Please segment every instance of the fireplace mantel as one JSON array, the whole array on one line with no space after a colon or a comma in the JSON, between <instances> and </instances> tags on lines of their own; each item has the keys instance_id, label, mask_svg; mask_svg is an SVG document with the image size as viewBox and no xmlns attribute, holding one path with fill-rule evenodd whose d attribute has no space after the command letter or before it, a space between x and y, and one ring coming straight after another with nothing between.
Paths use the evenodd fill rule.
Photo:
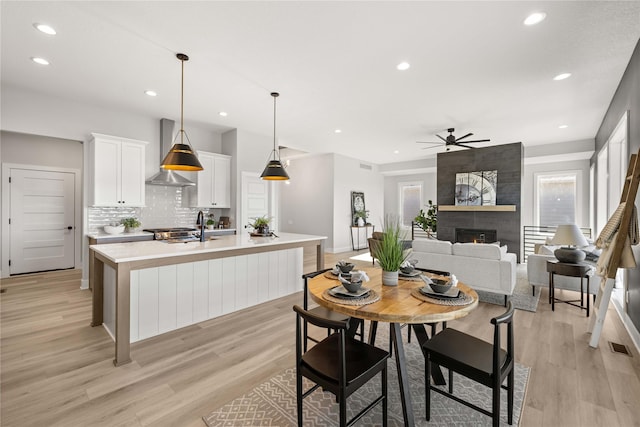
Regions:
<instances>
[{"instance_id":1,"label":"fireplace mantel","mask_svg":"<svg viewBox=\"0 0 640 427\"><path fill-rule=\"evenodd\" d=\"M458 206L450 205L439 205L438 208L439 211L472 211L479 212L477 211L494 212L516 212L516 205L499 205L487 206L489 205L481 206L476 206L472 205L470 206L456 205Z\"/></svg>"}]
</instances>

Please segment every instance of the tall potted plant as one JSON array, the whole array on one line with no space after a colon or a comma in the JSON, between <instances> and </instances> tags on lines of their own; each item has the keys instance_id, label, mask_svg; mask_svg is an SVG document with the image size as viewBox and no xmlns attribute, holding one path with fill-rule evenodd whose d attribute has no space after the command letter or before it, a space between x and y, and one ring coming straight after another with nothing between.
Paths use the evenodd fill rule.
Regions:
<instances>
[{"instance_id":1,"label":"tall potted plant","mask_svg":"<svg viewBox=\"0 0 640 427\"><path fill-rule=\"evenodd\" d=\"M373 255L378 262L383 271L382 276L382 281L383 285L394 286L398 285L398 272L402 263L406 260L409 254L409 249L405 250L403 241L404 233L401 228L399 218L394 215L386 215L383 224L383 234L382 238L375 247Z\"/></svg>"},{"instance_id":2,"label":"tall potted plant","mask_svg":"<svg viewBox=\"0 0 640 427\"><path fill-rule=\"evenodd\" d=\"M414 222L419 226L427 233L428 237L433 238L435 233L437 232L437 205L433 205L432 200L429 200L426 214L422 208L419 213L415 218Z\"/></svg>"}]
</instances>

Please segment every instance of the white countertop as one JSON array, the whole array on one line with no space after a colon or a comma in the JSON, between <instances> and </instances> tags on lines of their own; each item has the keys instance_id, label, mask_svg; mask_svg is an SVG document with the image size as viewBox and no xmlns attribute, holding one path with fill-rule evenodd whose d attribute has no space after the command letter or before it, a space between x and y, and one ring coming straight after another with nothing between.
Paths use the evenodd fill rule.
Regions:
<instances>
[{"instance_id":1,"label":"white countertop","mask_svg":"<svg viewBox=\"0 0 640 427\"><path fill-rule=\"evenodd\" d=\"M226 235L217 237L213 240L203 242L167 243L160 241L145 241L122 243L91 245L90 248L115 263L120 263L170 257L181 255L188 255L212 252L221 252L231 250L254 248L260 246L275 246L290 243L300 243L327 239L326 236L286 233L277 233L279 237L252 237L247 233L240 233L235 235Z\"/></svg>"}]
</instances>

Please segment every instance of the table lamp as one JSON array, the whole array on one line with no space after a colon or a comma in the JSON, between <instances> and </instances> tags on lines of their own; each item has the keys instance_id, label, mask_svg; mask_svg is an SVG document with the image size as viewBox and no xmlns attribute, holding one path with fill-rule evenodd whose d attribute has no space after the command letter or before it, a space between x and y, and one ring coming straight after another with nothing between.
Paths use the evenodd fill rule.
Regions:
<instances>
[{"instance_id":1,"label":"table lamp","mask_svg":"<svg viewBox=\"0 0 640 427\"><path fill-rule=\"evenodd\" d=\"M551 244L560 245L567 245L554 251L554 255L560 262L576 264L584 260L586 254L581 250L577 249L578 246L587 246L588 242L581 232L578 226L574 224L563 224L557 226L556 232L551 241Z\"/></svg>"}]
</instances>

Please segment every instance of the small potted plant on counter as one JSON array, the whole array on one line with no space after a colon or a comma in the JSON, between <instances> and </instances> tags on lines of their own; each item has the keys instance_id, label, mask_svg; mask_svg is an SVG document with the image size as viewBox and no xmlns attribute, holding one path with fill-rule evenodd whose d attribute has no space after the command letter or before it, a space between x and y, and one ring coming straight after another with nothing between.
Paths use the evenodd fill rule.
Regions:
<instances>
[{"instance_id":1,"label":"small potted plant on counter","mask_svg":"<svg viewBox=\"0 0 640 427\"><path fill-rule=\"evenodd\" d=\"M209 217L207 221L206 222L207 229L211 230L214 229L215 224L214 215L215 214L209 214L208 217Z\"/></svg>"},{"instance_id":2,"label":"small potted plant on counter","mask_svg":"<svg viewBox=\"0 0 640 427\"><path fill-rule=\"evenodd\" d=\"M271 219L266 216L257 217L253 218L253 222L248 225L254 229L254 233L264 235L270 234L269 224Z\"/></svg>"},{"instance_id":3,"label":"small potted plant on counter","mask_svg":"<svg viewBox=\"0 0 640 427\"><path fill-rule=\"evenodd\" d=\"M128 217L130 218L125 218L121 220L121 225L122 223L125 227L125 232L134 232L137 228L141 226L141 223L137 218L133 217Z\"/></svg>"}]
</instances>

